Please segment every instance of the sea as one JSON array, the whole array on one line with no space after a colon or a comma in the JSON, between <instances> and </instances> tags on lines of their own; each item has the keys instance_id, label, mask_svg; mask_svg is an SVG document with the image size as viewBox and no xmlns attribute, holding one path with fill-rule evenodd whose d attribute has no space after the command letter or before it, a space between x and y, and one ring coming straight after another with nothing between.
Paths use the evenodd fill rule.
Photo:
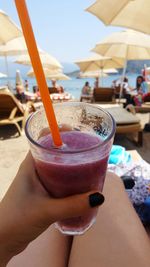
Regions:
<instances>
[{"instance_id":1,"label":"sea","mask_svg":"<svg viewBox=\"0 0 150 267\"><path fill-rule=\"evenodd\" d=\"M95 78L78 79L80 78L70 78L70 80L64 81L58 81L57 83L60 85L62 85L66 92L70 93L73 97L73 98L78 100L80 97L82 88L87 80L89 82L91 87L94 87ZM110 75L102 79L99 79L99 87L111 87L112 81L120 78L120 75L118 74L112 74L114 75ZM14 90L15 88L15 77L10 77L12 78L0 78L0 87L4 85L10 84L12 89ZM126 74L126 77L128 77L129 83L130 86L134 88L136 85L136 79L139 74ZM22 78L23 83L25 79L27 79L29 84L29 88L31 92L34 91L32 90L33 86L37 84L35 78L23 77ZM48 86L51 86L51 81L47 81Z\"/></svg>"}]
</instances>

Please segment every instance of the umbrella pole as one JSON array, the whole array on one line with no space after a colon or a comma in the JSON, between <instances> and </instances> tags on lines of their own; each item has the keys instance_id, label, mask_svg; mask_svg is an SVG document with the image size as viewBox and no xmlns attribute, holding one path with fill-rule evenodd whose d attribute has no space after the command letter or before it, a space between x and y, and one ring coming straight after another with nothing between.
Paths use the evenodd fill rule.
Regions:
<instances>
[{"instance_id":1,"label":"umbrella pole","mask_svg":"<svg viewBox=\"0 0 150 267\"><path fill-rule=\"evenodd\" d=\"M95 83L95 87L98 88L99 86L99 77L96 77Z\"/></svg>"},{"instance_id":2,"label":"umbrella pole","mask_svg":"<svg viewBox=\"0 0 150 267\"><path fill-rule=\"evenodd\" d=\"M126 72L127 66L127 60L126 58L125 62L122 74L121 83L121 85L119 97L119 103L120 103L123 90L123 83Z\"/></svg>"},{"instance_id":3,"label":"umbrella pole","mask_svg":"<svg viewBox=\"0 0 150 267\"><path fill-rule=\"evenodd\" d=\"M103 86L103 68L101 68L101 78L102 88Z\"/></svg>"},{"instance_id":4,"label":"umbrella pole","mask_svg":"<svg viewBox=\"0 0 150 267\"><path fill-rule=\"evenodd\" d=\"M11 85L9 79L10 78L9 73L9 69L8 64L7 55L4 56L5 60L5 64L7 76L8 78L8 82L7 80L8 84L8 88L12 89L11 88Z\"/></svg>"},{"instance_id":5,"label":"umbrella pole","mask_svg":"<svg viewBox=\"0 0 150 267\"><path fill-rule=\"evenodd\" d=\"M146 82L147 82L147 66L148 65L144 64L144 75L143 75Z\"/></svg>"}]
</instances>

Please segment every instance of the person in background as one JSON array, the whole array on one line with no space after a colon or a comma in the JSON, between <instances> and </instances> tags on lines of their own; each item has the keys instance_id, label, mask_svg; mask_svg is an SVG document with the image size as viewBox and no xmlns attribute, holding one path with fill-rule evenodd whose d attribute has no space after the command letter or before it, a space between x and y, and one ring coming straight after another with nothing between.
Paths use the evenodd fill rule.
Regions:
<instances>
[{"instance_id":1,"label":"person in background","mask_svg":"<svg viewBox=\"0 0 150 267\"><path fill-rule=\"evenodd\" d=\"M33 87L33 92L35 99L35 101L40 101L41 99L40 91L38 86L36 85L34 86Z\"/></svg>"},{"instance_id":2,"label":"person in background","mask_svg":"<svg viewBox=\"0 0 150 267\"><path fill-rule=\"evenodd\" d=\"M82 102L83 99L90 100L90 103L92 101L93 97L93 91L88 81L86 82L85 83L85 84L82 89L80 98L80 102Z\"/></svg>"},{"instance_id":3,"label":"person in background","mask_svg":"<svg viewBox=\"0 0 150 267\"><path fill-rule=\"evenodd\" d=\"M129 87L129 82L127 77L124 77L123 82L123 88L125 92L125 94L130 93L131 89L130 85Z\"/></svg>"},{"instance_id":4,"label":"person in background","mask_svg":"<svg viewBox=\"0 0 150 267\"><path fill-rule=\"evenodd\" d=\"M121 87L121 83L122 84L122 88L127 91L126 92L126 93L129 92L130 92L131 88L129 85L129 82L127 77L124 77L123 81L122 82L121 78L113 81L112 84L111 88L112 86L112 88Z\"/></svg>"},{"instance_id":5,"label":"person in background","mask_svg":"<svg viewBox=\"0 0 150 267\"><path fill-rule=\"evenodd\" d=\"M26 81L25 79L24 84L25 91L29 91L29 84L27 79Z\"/></svg>"},{"instance_id":6,"label":"person in background","mask_svg":"<svg viewBox=\"0 0 150 267\"><path fill-rule=\"evenodd\" d=\"M136 80L136 86L137 94L134 98L134 104L138 106L142 106L141 105L143 101L144 96L148 93L148 86L146 82L145 81L143 76L139 75Z\"/></svg>"},{"instance_id":7,"label":"person in background","mask_svg":"<svg viewBox=\"0 0 150 267\"><path fill-rule=\"evenodd\" d=\"M52 82L52 87L56 88L58 93L64 93L64 88L61 86L57 84L55 79L53 79Z\"/></svg>"},{"instance_id":8,"label":"person in background","mask_svg":"<svg viewBox=\"0 0 150 267\"><path fill-rule=\"evenodd\" d=\"M120 77L119 79L116 79L112 81L112 83L111 87L115 89L116 87L120 86L121 82L121 81Z\"/></svg>"},{"instance_id":9,"label":"person in background","mask_svg":"<svg viewBox=\"0 0 150 267\"><path fill-rule=\"evenodd\" d=\"M123 93L123 98L127 99L126 100L126 102L124 105L125 109L126 107L127 106L130 104L133 104L133 98L131 93L134 89L131 87L130 86L128 80L127 76L126 78L125 76L123 82L122 87L123 85L122 89Z\"/></svg>"},{"instance_id":10,"label":"person in background","mask_svg":"<svg viewBox=\"0 0 150 267\"><path fill-rule=\"evenodd\" d=\"M146 82L145 81L144 77L141 75L139 75L136 80L136 89L138 93L140 93L144 94L148 92L148 86Z\"/></svg>"},{"instance_id":11,"label":"person in background","mask_svg":"<svg viewBox=\"0 0 150 267\"><path fill-rule=\"evenodd\" d=\"M15 87L16 94L16 98L22 103L26 103L26 98L23 85L18 83L16 83L16 89Z\"/></svg>"},{"instance_id":12,"label":"person in background","mask_svg":"<svg viewBox=\"0 0 150 267\"><path fill-rule=\"evenodd\" d=\"M122 78L115 80L112 82L112 86L111 87L115 89L115 97L118 98L120 97L120 92L122 92L121 95L121 97L125 98L128 105L130 102L131 95L130 94L132 89L129 84L128 79L127 77L124 77L122 82Z\"/></svg>"},{"instance_id":13,"label":"person in background","mask_svg":"<svg viewBox=\"0 0 150 267\"><path fill-rule=\"evenodd\" d=\"M90 95L91 91L91 87L89 83L90 82L85 82L85 84L82 89L82 94L85 95Z\"/></svg>"}]
</instances>

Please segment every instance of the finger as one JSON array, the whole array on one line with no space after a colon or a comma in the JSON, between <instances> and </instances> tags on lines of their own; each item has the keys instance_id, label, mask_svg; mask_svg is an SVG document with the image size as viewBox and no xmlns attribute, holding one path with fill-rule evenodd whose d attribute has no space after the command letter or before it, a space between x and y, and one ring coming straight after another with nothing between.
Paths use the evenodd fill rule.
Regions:
<instances>
[{"instance_id":1,"label":"finger","mask_svg":"<svg viewBox=\"0 0 150 267\"><path fill-rule=\"evenodd\" d=\"M46 205L47 209L47 213L49 217L54 222L58 220L79 216L83 215L92 209L101 205L104 201L104 197L101 193L91 191L93 192L89 192L82 194L72 196L61 199L56 199L52 198L48 200Z\"/></svg>"},{"instance_id":2,"label":"finger","mask_svg":"<svg viewBox=\"0 0 150 267\"><path fill-rule=\"evenodd\" d=\"M41 196L48 196L48 194L47 192L41 183L39 178L35 167L35 163L32 155L30 151L29 151L26 156L24 160L20 166L19 171L21 178L22 176L21 182L22 184L24 180L24 182L27 190L28 187L28 193L30 192L31 194L31 191L33 195L35 194Z\"/></svg>"}]
</instances>

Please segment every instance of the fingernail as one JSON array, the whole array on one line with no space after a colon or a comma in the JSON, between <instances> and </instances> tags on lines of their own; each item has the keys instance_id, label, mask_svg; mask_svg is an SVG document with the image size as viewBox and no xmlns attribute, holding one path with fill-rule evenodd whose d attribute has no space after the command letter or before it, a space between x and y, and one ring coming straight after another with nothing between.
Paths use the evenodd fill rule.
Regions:
<instances>
[{"instance_id":1,"label":"fingernail","mask_svg":"<svg viewBox=\"0 0 150 267\"><path fill-rule=\"evenodd\" d=\"M103 204L103 203L105 199L103 195L98 192L97 192L95 193L94 193L90 195L89 196L89 203L91 207L95 207L100 205Z\"/></svg>"},{"instance_id":2,"label":"fingernail","mask_svg":"<svg viewBox=\"0 0 150 267\"><path fill-rule=\"evenodd\" d=\"M121 176L122 179L125 187L125 189L132 189L135 185L135 181L131 178L133 177L127 176Z\"/></svg>"}]
</instances>

